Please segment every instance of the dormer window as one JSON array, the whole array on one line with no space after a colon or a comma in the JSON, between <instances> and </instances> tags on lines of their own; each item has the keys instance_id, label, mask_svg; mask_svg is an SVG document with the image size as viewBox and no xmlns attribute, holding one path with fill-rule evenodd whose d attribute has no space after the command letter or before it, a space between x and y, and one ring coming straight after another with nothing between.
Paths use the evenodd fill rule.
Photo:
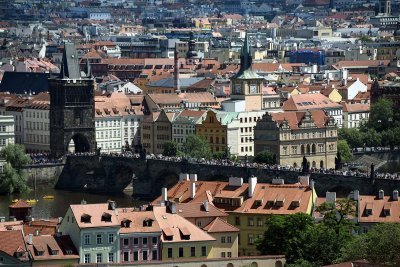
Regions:
<instances>
[{"instance_id":1,"label":"dormer window","mask_svg":"<svg viewBox=\"0 0 400 267\"><path fill-rule=\"evenodd\" d=\"M91 223L91 216L87 214L83 214L81 217L81 222L84 223Z\"/></svg>"},{"instance_id":2,"label":"dormer window","mask_svg":"<svg viewBox=\"0 0 400 267\"><path fill-rule=\"evenodd\" d=\"M111 216L112 218L111 214L107 213L103 213L102 218L101 216L101 221L106 222L111 222Z\"/></svg>"},{"instance_id":3,"label":"dormer window","mask_svg":"<svg viewBox=\"0 0 400 267\"><path fill-rule=\"evenodd\" d=\"M181 227L183 228L179 228L181 236L181 239L186 240L190 240L190 236L191 234L187 228L185 227Z\"/></svg>"},{"instance_id":4,"label":"dormer window","mask_svg":"<svg viewBox=\"0 0 400 267\"><path fill-rule=\"evenodd\" d=\"M373 203L367 203L365 209L365 215L368 216L372 215Z\"/></svg>"},{"instance_id":5,"label":"dormer window","mask_svg":"<svg viewBox=\"0 0 400 267\"><path fill-rule=\"evenodd\" d=\"M129 228L130 226L131 220L125 219L121 221L121 227Z\"/></svg>"},{"instance_id":6,"label":"dormer window","mask_svg":"<svg viewBox=\"0 0 400 267\"><path fill-rule=\"evenodd\" d=\"M386 203L384 206L383 211L384 216L390 216L391 205L390 203Z\"/></svg>"},{"instance_id":7,"label":"dormer window","mask_svg":"<svg viewBox=\"0 0 400 267\"><path fill-rule=\"evenodd\" d=\"M38 256L43 256L44 254L44 250L42 246L38 245L34 245L34 251L37 257Z\"/></svg>"},{"instance_id":8,"label":"dormer window","mask_svg":"<svg viewBox=\"0 0 400 267\"><path fill-rule=\"evenodd\" d=\"M144 220L143 221L143 227L151 227L153 222L153 220L151 219L146 219Z\"/></svg>"}]
</instances>

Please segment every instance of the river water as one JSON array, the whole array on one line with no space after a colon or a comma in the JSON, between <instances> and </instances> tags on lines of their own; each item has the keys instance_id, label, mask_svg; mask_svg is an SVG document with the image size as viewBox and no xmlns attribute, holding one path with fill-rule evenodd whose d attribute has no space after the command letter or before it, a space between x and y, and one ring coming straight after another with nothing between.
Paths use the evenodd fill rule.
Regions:
<instances>
[{"instance_id":1,"label":"river water","mask_svg":"<svg viewBox=\"0 0 400 267\"><path fill-rule=\"evenodd\" d=\"M22 194L6 195L0 195L0 217L4 216L8 219L8 207L12 202L13 199L38 199L37 203L33 205L32 214L34 218L38 218L47 219L53 217L63 217L70 204L80 204L83 198L84 198L88 204L95 203L104 203L108 200L112 200L116 201L118 207L137 207L147 202L135 200L131 197L132 192L128 191L115 195L105 195L76 192L72 192L60 190L55 190L51 185L38 185L37 191L31 190L28 192ZM46 195L50 195L54 196L54 200L46 200L42 197Z\"/></svg>"}]
</instances>

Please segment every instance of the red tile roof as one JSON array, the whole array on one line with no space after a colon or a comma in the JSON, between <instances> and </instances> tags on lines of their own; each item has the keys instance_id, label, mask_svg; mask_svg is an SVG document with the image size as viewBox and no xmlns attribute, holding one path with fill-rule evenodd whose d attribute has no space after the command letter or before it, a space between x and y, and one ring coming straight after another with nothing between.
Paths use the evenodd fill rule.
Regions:
<instances>
[{"instance_id":1,"label":"red tile roof","mask_svg":"<svg viewBox=\"0 0 400 267\"><path fill-rule=\"evenodd\" d=\"M216 218L206 226L202 228L203 230L208 232L209 233L213 233L232 232L237 232L241 231L237 228L233 226L226 221L222 220L222 219L218 217Z\"/></svg>"},{"instance_id":2,"label":"red tile roof","mask_svg":"<svg viewBox=\"0 0 400 267\"><path fill-rule=\"evenodd\" d=\"M26 249L22 231L20 230L13 230L9 231L0 231L0 251L2 251L13 257L15 257L15 253L18 252L22 252L23 256L19 258L19 260L24 261L28 261L29 257Z\"/></svg>"},{"instance_id":3,"label":"red tile roof","mask_svg":"<svg viewBox=\"0 0 400 267\"><path fill-rule=\"evenodd\" d=\"M32 236L32 244L28 243L29 238L27 235L24 240L27 242L27 246L29 251L32 256L34 261L49 260L74 259L78 261L79 257L78 251L73 244L69 236L60 236L60 237L49 235L41 235L37 236ZM38 255L38 250L43 251L43 255ZM51 252L56 252L54 254Z\"/></svg>"},{"instance_id":4,"label":"red tile roof","mask_svg":"<svg viewBox=\"0 0 400 267\"><path fill-rule=\"evenodd\" d=\"M33 207L26 202L27 201L22 200L18 200L17 202L10 205L9 204L9 208L15 208L13 209L20 208L31 208Z\"/></svg>"}]
</instances>

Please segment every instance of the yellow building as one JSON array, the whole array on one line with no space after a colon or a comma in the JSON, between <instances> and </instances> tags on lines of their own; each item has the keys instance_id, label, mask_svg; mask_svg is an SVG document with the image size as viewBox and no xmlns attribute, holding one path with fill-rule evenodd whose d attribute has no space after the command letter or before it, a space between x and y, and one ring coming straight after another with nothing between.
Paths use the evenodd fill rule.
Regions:
<instances>
[{"instance_id":1,"label":"yellow building","mask_svg":"<svg viewBox=\"0 0 400 267\"><path fill-rule=\"evenodd\" d=\"M205 119L200 124L196 124L196 135L201 136L205 138L209 144L212 152L224 152L227 148L227 126L224 122L222 116L217 116L217 113L212 110L208 111ZM224 115L228 115L226 112Z\"/></svg>"},{"instance_id":2,"label":"yellow building","mask_svg":"<svg viewBox=\"0 0 400 267\"><path fill-rule=\"evenodd\" d=\"M153 207L154 215L162 231L161 239L162 243L162 247L161 260L181 260L197 258L209 258L212 256L210 253L215 240L213 237L176 213L177 212L175 202L169 207L172 212L167 212L167 208L164 206L157 206Z\"/></svg>"},{"instance_id":3,"label":"yellow building","mask_svg":"<svg viewBox=\"0 0 400 267\"><path fill-rule=\"evenodd\" d=\"M177 203L177 210L179 211L179 215L183 217L204 230L205 231L216 240L211 249L210 258L223 258L238 257L238 239L239 229L233 226L227 222L228 214L217 208L207 201L202 202Z\"/></svg>"},{"instance_id":4,"label":"yellow building","mask_svg":"<svg viewBox=\"0 0 400 267\"><path fill-rule=\"evenodd\" d=\"M272 215L288 215L298 213L306 213L311 215L317 197L312 182L310 185L309 176L300 177L300 183L294 184L283 184L283 180L277 179L274 184L260 183L259 184L256 177L250 177L248 183L243 183L243 178L233 177L229 177L229 182L213 181L203 181L183 180L178 183L167 192L166 196L168 200L174 200L180 203L196 203L212 200L212 204L217 208L229 214L227 222L231 225L240 230L238 237L238 256L246 256L257 255L260 253L256 250L255 241L263 235L266 229L266 220ZM216 239L210 254L218 257L228 254L220 254L228 249L233 251L233 247L226 243L228 237L222 238L228 233L221 233L212 236ZM160 203L161 197L153 201L153 204Z\"/></svg>"},{"instance_id":5,"label":"yellow building","mask_svg":"<svg viewBox=\"0 0 400 267\"><path fill-rule=\"evenodd\" d=\"M286 166L301 167L303 159L305 156L309 164L310 168L335 168L335 159L337 152L337 127L333 118L326 115L323 110L313 110L311 111L288 111L277 113L265 114L261 120L259 120L254 130L254 136L255 154L265 151L270 152L276 156L278 164Z\"/></svg>"}]
</instances>

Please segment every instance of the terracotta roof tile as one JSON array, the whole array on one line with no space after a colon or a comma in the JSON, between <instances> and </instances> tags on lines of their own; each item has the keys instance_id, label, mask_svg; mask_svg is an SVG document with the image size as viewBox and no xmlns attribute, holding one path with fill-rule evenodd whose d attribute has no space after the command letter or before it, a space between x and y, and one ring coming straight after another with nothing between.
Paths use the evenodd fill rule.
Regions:
<instances>
[{"instance_id":1,"label":"terracotta roof tile","mask_svg":"<svg viewBox=\"0 0 400 267\"><path fill-rule=\"evenodd\" d=\"M31 208L33 207L26 202L27 201L22 200L18 200L17 202L10 205L9 204L9 208Z\"/></svg>"},{"instance_id":2,"label":"terracotta roof tile","mask_svg":"<svg viewBox=\"0 0 400 267\"><path fill-rule=\"evenodd\" d=\"M86 204L70 205L70 207L77 223L79 228L107 227L119 226L119 222L114 210L109 210L109 203L102 203L100 204ZM104 213L108 213L111 217L111 221L106 221L102 218ZM89 222L86 222L81 218L86 216L89 218Z\"/></svg>"},{"instance_id":3,"label":"terracotta roof tile","mask_svg":"<svg viewBox=\"0 0 400 267\"><path fill-rule=\"evenodd\" d=\"M11 230L9 231L0 231L0 251L2 251L13 257L15 257L15 253L18 252L23 252L23 256L19 258L20 260L25 261L29 260L28 254L26 249L25 247L25 243L23 238L23 234L21 230ZM4 242L5 239L8 242Z\"/></svg>"},{"instance_id":4,"label":"terracotta roof tile","mask_svg":"<svg viewBox=\"0 0 400 267\"><path fill-rule=\"evenodd\" d=\"M118 208L118 219L121 225L120 232L122 234L136 232L145 233L149 233L160 232L161 234L161 229L152 211L141 211L133 210L129 208ZM144 226L144 220L152 220L151 226ZM129 220L129 227L122 226L124 221Z\"/></svg>"},{"instance_id":5,"label":"terracotta roof tile","mask_svg":"<svg viewBox=\"0 0 400 267\"><path fill-rule=\"evenodd\" d=\"M35 261L48 260L75 259L79 260L79 255L71 240L69 236L60 236L60 237L49 235L41 235L37 236L32 236L32 244L28 244L29 236L24 237L29 251ZM41 251L42 255L38 255L38 251Z\"/></svg>"},{"instance_id":6,"label":"terracotta roof tile","mask_svg":"<svg viewBox=\"0 0 400 267\"><path fill-rule=\"evenodd\" d=\"M190 202L188 203L177 203L177 213L181 216L187 218L211 217L226 217L229 215L228 214L222 211L211 204L208 205L208 211L206 211L203 202Z\"/></svg>"},{"instance_id":7,"label":"terracotta roof tile","mask_svg":"<svg viewBox=\"0 0 400 267\"><path fill-rule=\"evenodd\" d=\"M206 226L202 228L205 231L209 233L213 233L232 232L239 232L240 230L227 222L218 217L216 218Z\"/></svg>"},{"instance_id":8,"label":"terracotta roof tile","mask_svg":"<svg viewBox=\"0 0 400 267\"><path fill-rule=\"evenodd\" d=\"M382 200L375 196L369 196L361 195L359 201L360 215L359 219L360 223L373 223L392 222L396 222L396 223L400 222L400 200L395 200L390 196L384 196ZM366 209L371 208L371 213L369 216ZM385 207L389 209L389 214L384 212Z\"/></svg>"}]
</instances>

